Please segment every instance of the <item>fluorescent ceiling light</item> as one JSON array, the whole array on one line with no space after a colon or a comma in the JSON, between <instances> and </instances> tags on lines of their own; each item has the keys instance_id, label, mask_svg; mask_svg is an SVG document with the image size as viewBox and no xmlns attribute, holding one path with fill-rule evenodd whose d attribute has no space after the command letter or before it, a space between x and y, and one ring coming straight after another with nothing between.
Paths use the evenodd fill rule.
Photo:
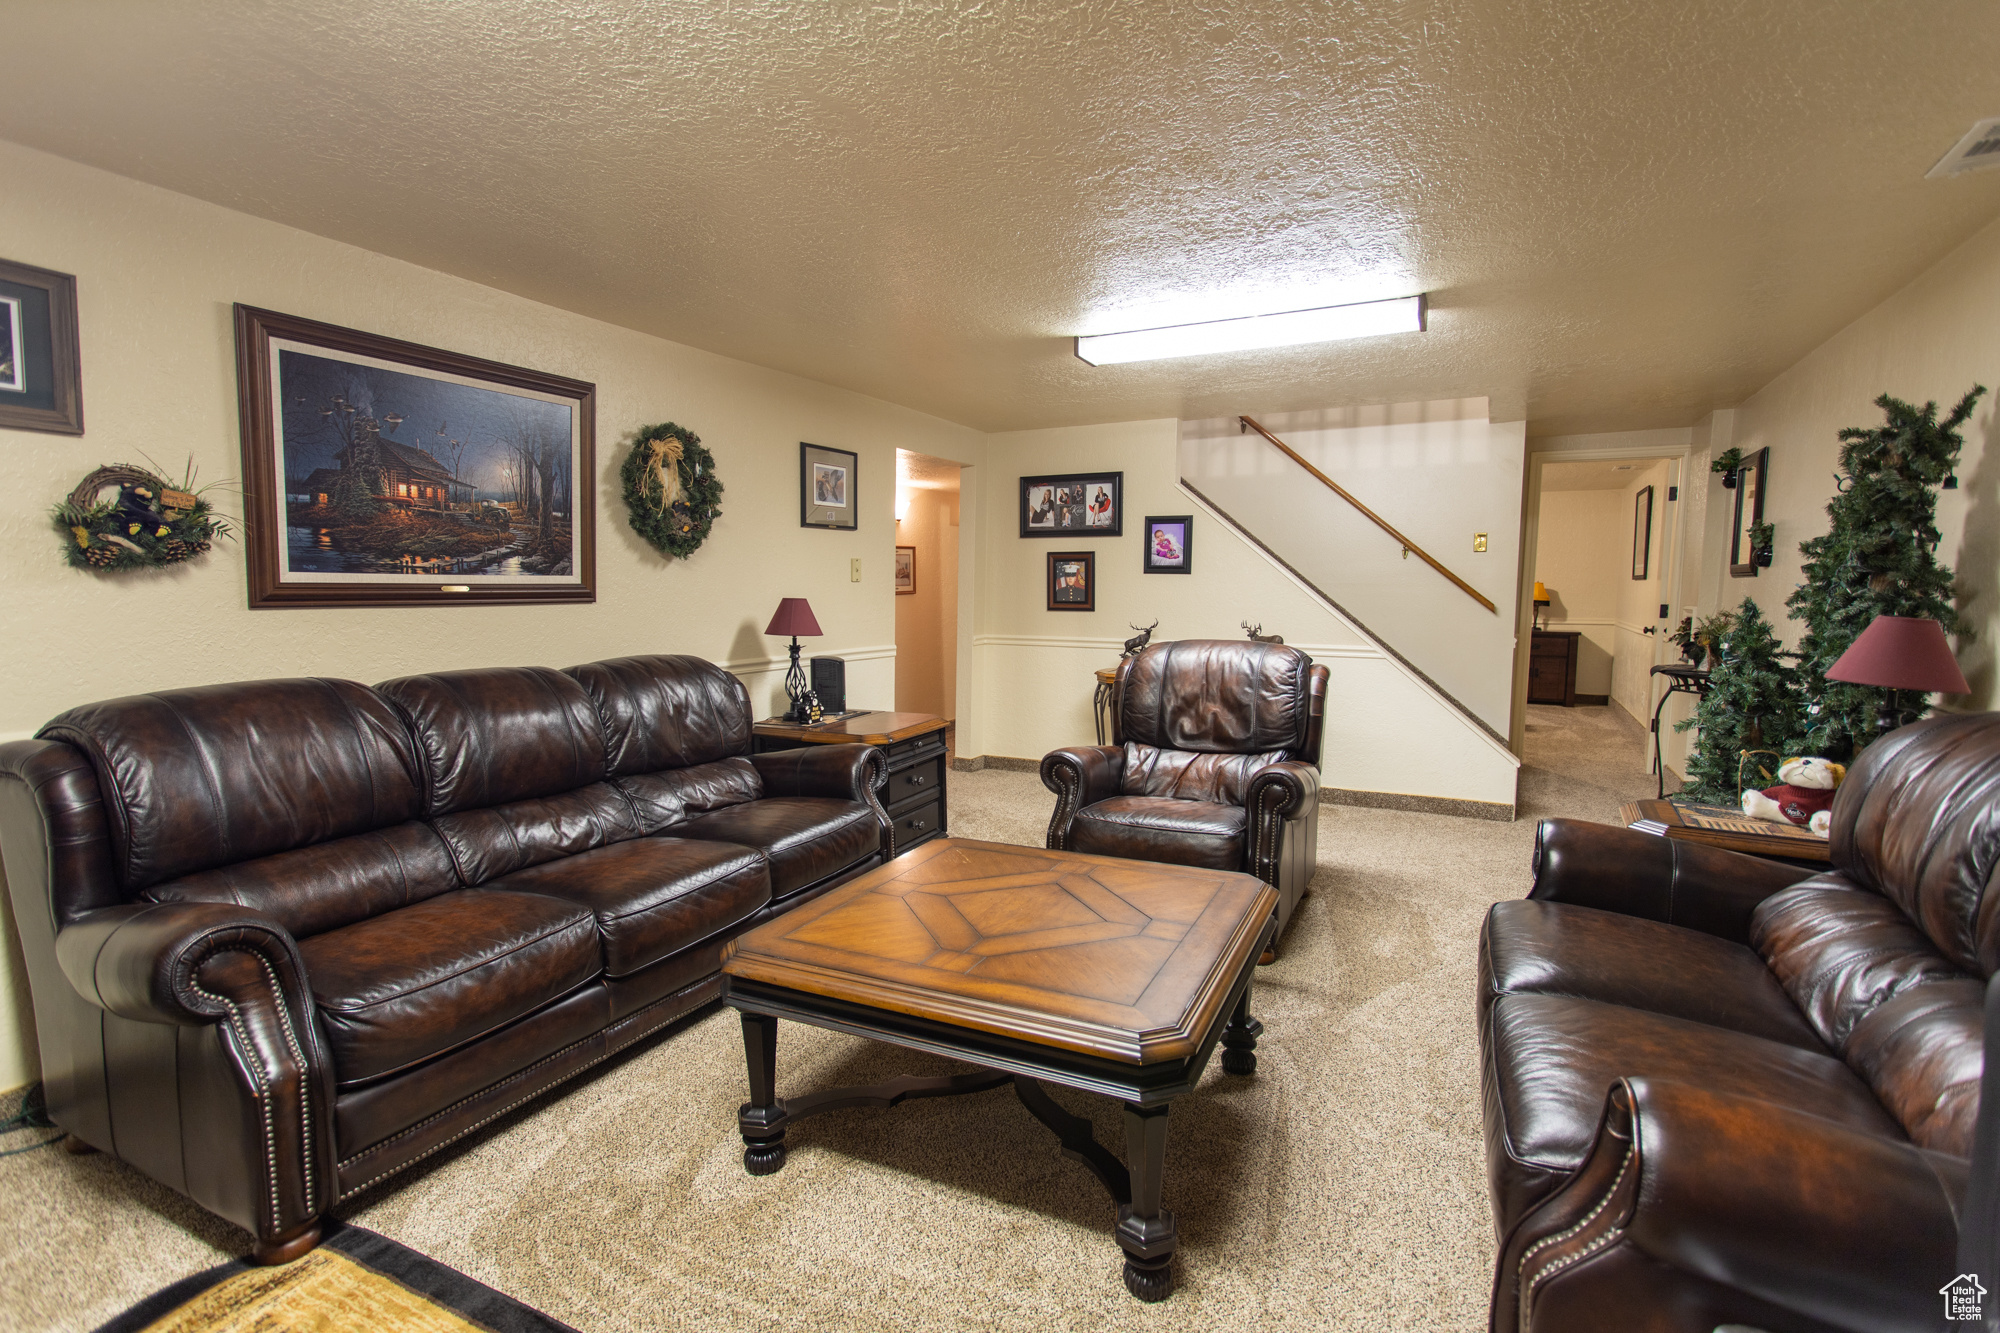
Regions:
<instances>
[{"instance_id":1,"label":"fluorescent ceiling light","mask_svg":"<svg viewBox=\"0 0 2000 1333\"><path fill-rule=\"evenodd\" d=\"M1075 337L1075 355L1091 365L1104 365L1340 340L1425 330L1426 297L1418 296L1127 332Z\"/></svg>"}]
</instances>

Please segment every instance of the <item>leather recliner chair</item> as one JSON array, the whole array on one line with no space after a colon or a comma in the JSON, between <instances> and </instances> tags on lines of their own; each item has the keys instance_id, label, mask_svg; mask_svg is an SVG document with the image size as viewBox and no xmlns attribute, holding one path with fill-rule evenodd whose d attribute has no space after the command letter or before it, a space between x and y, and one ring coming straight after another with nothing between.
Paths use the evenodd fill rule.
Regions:
<instances>
[{"instance_id":1,"label":"leather recliner chair","mask_svg":"<svg viewBox=\"0 0 2000 1333\"><path fill-rule=\"evenodd\" d=\"M1040 768L1042 783L1058 796L1045 844L1050 849L1251 873L1279 891L1278 930L1267 963L1311 877L1316 863L1319 759L1328 670L1294 647L1256 642L1185 640L1151 645L1121 663L1114 685L1112 745L1058 749L1047 754Z\"/></svg>"},{"instance_id":2,"label":"leather recliner chair","mask_svg":"<svg viewBox=\"0 0 2000 1333\"><path fill-rule=\"evenodd\" d=\"M1706 1333L1723 1323L1777 1331L1926 1329L1945 1326L1945 1288L1967 1273L1993 1283L2000 1106L1981 1104L1984 1036L1995 1028L1988 993L2000 963L2000 713L1932 718L1892 732L1863 751L1834 800L1829 870L1821 873L1620 828L1555 819L1540 826L1531 896L1492 907L1480 940L1478 997L1489 1181L1500 1247L1490 1320L1494 1333L1551 1333L1606 1328Z\"/></svg>"}]
</instances>

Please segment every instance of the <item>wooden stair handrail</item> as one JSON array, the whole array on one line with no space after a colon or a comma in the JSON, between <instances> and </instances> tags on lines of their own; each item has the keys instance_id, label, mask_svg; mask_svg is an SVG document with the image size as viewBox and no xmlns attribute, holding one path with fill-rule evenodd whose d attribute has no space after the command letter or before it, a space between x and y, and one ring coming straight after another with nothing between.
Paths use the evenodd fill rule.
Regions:
<instances>
[{"instance_id":1,"label":"wooden stair handrail","mask_svg":"<svg viewBox=\"0 0 2000 1333\"><path fill-rule=\"evenodd\" d=\"M1239 422L1255 431L1313 476L1349 503L1363 515L1399 542L1403 549L1413 553L1490 612L1498 614L1495 604L1451 571L1298 453L1255 420L1247 416L1239 416Z\"/></svg>"}]
</instances>

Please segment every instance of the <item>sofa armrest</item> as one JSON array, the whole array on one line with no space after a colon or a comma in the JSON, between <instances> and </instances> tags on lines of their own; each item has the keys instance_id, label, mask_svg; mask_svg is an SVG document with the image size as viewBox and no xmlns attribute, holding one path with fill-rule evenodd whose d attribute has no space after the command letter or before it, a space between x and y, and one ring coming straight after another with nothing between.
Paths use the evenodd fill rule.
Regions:
<instances>
[{"instance_id":1,"label":"sofa armrest","mask_svg":"<svg viewBox=\"0 0 2000 1333\"><path fill-rule=\"evenodd\" d=\"M887 762L878 747L862 744L812 745L749 756L768 796L838 798L867 804L886 782Z\"/></svg>"},{"instance_id":2,"label":"sofa armrest","mask_svg":"<svg viewBox=\"0 0 2000 1333\"><path fill-rule=\"evenodd\" d=\"M223 903L128 903L84 912L61 929L56 938L56 959L65 977L84 1000L120 1017L144 1022L212 1027L244 1118L255 1128L240 1160L227 1150L217 1154L241 1170L253 1204L260 1262L283 1258L316 1242L318 1217L334 1201L333 1066L320 1039L304 967L295 942L275 920L257 911Z\"/></svg>"},{"instance_id":3,"label":"sofa armrest","mask_svg":"<svg viewBox=\"0 0 2000 1333\"><path fill-rule=\"evenodd\" d=\"M1567 819L1547 819L1538 826L1531 899L1576 904L1692 928L1739 942L1748 942L1751 915L1766 897L1812 877L1815 872L1762 858L1614 826Z\"/></svg>"},{"instance_id":4,"label":"sofa armrest","mask_svg":"<svg viewBox=\"0 0 2000 1333\"><path fill-rule=\"evenodd\" d=\"M1770 1103L1682 1084L1634 1078L1613 1085L1591 1154L1571 1182L1524 1219L1504 1245L1495 1293L1494 1330L1530 1330L1537 1303L1551 1296L1568 1308L1587 1301L1609 1326L1618 1324L1618 1261L1578 1266L1581 1259L1625 1247L1656 1272L1661 1268L1840 1328L1929 1329L1941 1315L1939 1289L1956 1275L1957 1211L1964 1191L1966 1162ZM1651 1286L1625 1296L1636 1303L1659 1299Z\"/></svg>"},{"instance_id":5,"label":"sofa armrest","mask_svg":"<svg viewBox=\"0 0 2000 1333\"><path fill-rule=\"evenodd\" d=\"M1121 747L1090 746L1059 749L1048 753L1041 764L1040 775L1044 786L1058 797L1044 845L1051 850L1068 850L1071 824L1076 814L1089 805L1118 794L1122 775L1124 752Z\"/></svg>"},{"instance_id":6,"label":"sofa armrest","mask_svg":"<svg viewBox=\"0 0 2000 1333\"><path fill-rule=\"evenodd\" d=\"M1319 791L1319 773L1312 765L1298 761L1282 761L1262 767L1251 776L1246 791L1249 832L1248 858L1250 873L1277 887L1284 826L1294 819L1316 817Z\"/></svg>"}]
</instances>

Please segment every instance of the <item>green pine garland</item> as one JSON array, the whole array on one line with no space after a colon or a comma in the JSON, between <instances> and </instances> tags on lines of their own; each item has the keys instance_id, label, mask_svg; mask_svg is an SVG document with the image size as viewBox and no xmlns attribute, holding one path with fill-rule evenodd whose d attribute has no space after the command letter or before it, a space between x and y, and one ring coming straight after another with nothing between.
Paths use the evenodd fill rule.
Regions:
<instances>
[{"instance_id":1,"label":"green pine garland","mask_svg":"<svg viewBox=\"0 0 2000 1333\"><path fill-rule=\"evenodd\" d=\"M641 428L620 472L632 530L653 546L669 555L687 558L704 543L720 513L719 502L724 486L716 475L713 457L694 433L671 422ZM656 441L678 441L681 451L677 467L681 492L671 505L663 505L659 477L654 465Z\"/></svg>"},{"instance_id":2,"label":"green pine garland","mask_svg":"<svg viewBox=\"0 0 2000 1333\"><path fill-rule=\"evenodd\" d=\"M1952 605L1953 571L1937 560L1936 492L1951 476L1963 444L1959 432L1985 388L1976 384L1940 423L1935 401L1918 408L1885 394L1874 401L1887 417L1883 427L1842 429L1838 492L1827 508L1831 521L1828 533L1802 543L1804 581L1786 604L1807 629L1801 643L1800 683L1808 704L1806 752L1844 762L1876 736L1875 721L1885 690L1827 680L1825 673L1878 614L1937 619L1947 631L1969 634ZM1891 708L1901 711L1921 710L1927 696L1892 690Z\"/></svg>"},{"instance_id":3,"label":"green pine garland","mask_svg":"<svg viewBox=\"0 0 2000 1333\"><path fill-rule=\"evenodd\" d=\"M1717 648L1718 660L1709 677L1709 688L1693 717L1675 725L1679 732L1698 726L1699 733L1689 753L1682 799L1736 807L1745 788L1760 788L1774 782L1780 758L1800 752L1795 748L1802 729L1800 703L1793 671L1780 660L1778 639L1754 600L1746 597Z\"/></svg>"}]
</instances>

